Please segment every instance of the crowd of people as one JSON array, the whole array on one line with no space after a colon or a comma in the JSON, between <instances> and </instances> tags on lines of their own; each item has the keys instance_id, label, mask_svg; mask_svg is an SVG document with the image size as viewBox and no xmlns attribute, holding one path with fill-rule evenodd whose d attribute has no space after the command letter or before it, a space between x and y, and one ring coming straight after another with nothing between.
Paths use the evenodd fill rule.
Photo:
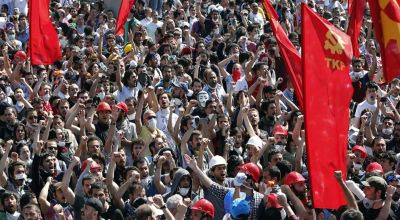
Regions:
<instances>
[{"instance_id":1,"label":"crowd of people","mask_svg":"<svg viewBox=\"0 0 400 220\"><path fill-rule=\"evenodd\" d=\"M315 208L312 202L307 165L304 119L261 1L229 0L135 0L124 27L125 35L116 35L117 13L107 8L104 1L50 0L50 15L59 36L63 58L51 65L32 65L27 54L29 43L28 0L0 0L1 9L0 16L0 155L0 220L79 219L91 220L108 219L228 220L305 219L400 219L400 176L398 170L400 147L400 79L384 82L380 56L369 11L365 11L359 42L361 57L353 60L350 73L354 88L349 130L347 174L337 170L334 174L347 203L336 210ZM300 0L271 0L279 16L280 24L294 46L301 52L301 31ZM346 31L348 24L348 2L344 0L307 0L306 4L341 30Z\"/></svg>"}]
</instances>

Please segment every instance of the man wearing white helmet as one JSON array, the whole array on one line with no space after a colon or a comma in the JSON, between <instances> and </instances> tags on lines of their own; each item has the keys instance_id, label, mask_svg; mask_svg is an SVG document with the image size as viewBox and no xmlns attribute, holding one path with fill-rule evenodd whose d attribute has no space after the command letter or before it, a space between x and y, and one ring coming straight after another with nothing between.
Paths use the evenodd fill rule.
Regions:
<instances>
[{"instance_id":1,"label":"man wearing white helmet","mask_svg":"<svg viewBox=\"0 0 400 220\"><path fill-rule=\"evenodd\" d=\"M234 187L233 180L235 179L231 178L227 178L227 164L226 160L222 157L218 155L215 156L210 159L209 164L209 169L208 174L213 181L218 184L225 187ZM218 198L211 192L205 187L204 188L204 198L210 201L214 204L215 208L215 219L222 219L225 213L223 205L223 203L218 202Z\"/></svg>"}]
</instances>

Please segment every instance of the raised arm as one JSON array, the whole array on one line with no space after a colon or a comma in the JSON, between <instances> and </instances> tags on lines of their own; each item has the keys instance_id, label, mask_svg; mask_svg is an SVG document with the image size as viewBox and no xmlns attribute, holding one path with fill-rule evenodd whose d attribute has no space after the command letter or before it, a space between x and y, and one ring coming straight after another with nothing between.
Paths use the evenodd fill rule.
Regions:
<instances>
[{"instance_id":1,"label":"raised arm","mask_svg":"<svg viewBox=\"0 0 400 220\"><path fill-rule=\"evenodd\" d=\"M5 187L7 182L7 176L5 172L4 172L7 165L7 162L8 156L11 150L13 143L12 139L11 141L10 139L8 142L7 140L5 151L0 161L0 186Z\"/></svg>"},{"instance_id":2,"label":"raised arm","mask_svg":"<svg viewBox=\"0 0 400 220\"><path fill-rule=\"evenodd\" d=\"M73 170L75 166L79 164L80 160L79 157L74 156L67 170L64 174L61 185L61 188L68 203L72 205L75 201L75 195L73 191L69 188L71 178L74 170Z\"/></svg>"},{"instance_id":3,"label":"raised arm","mask_svg":"<svg viewBox=\"0 0 400 220\"><path fill-rule=\"evenodd\" d=\"M380 211L378 216L377 219L378 220L384 220L388 219L391 208L392 200L393 202L392 197L394 193L395 193L397 189L393 186L389 185L388 186L386 190L386 199L385 197L384 205ZM382 193L384 193L383 191Z\"/></svg>"},{"instance_id":4,"label":"raised arm","mask_svg":"<svg viewBox=\"0 0 400 220\"><path fill-rule=\"evenodd\" d=\"M182 156L186 154L188 154L189 150L188 149L188 144L187 144L194 130L193 126L192 128L191 126L185 133L182 138L180 146L181 150L181 154Z\"/></svg>"},{"instance_id":5,"label":"raised arm","mask_svg":"<svg viewBox=\"0 0 400 220\"><path fill-rule=\"evenodd\" d=\"M116 74L116 83L119 90L120 91L122 91L123 85L121 79L122 78L121 75L121 67L120 69L121 61L119 57L117 60L118 62Z\"/></svg>"},{"instance_id":6,"label":"raised arm","mask_svg":"<svg viewBox=\"0 0 400 220\"><path fill-rule=\"evenodd\" d=\"M292 203L295 209L298 216L302 219L306 216L306 210L300 199L297 197L288 185L282 185L281 188L282 191L288 198Z\"/></svg>"},{"instance_id":7,"label":"raised arm","mask_svg":"<svg viewBox=\"0 0 400 220\"><path fill-rule=\"evenodd\" d=\"M161 176L162 166L166 161L166 157L165 156L161 156L159 157L158 158L155 173L154 178L154 182L158 192L161 194L163 194L165 193L167 189L166 187L161 180Z\"/></svg>"},{"instance_id":8,"label":"raised arm","mask_svg":"<svg viewBox=\"0 0 400 220\"><path fill-rule=\"evenodd\" d=\"M51 211L51 206L50 202L46 201L49 199L47 199L50 185L52 183L53 179L52 177L48 177L46 182L42 189L41 188L40 194L38 200L41 210L44 215L45 216L49 215Z\"/></svg>"},{"instance_id":9,"label":"raised arm","mask_svg":"<svg viewBox=\"0 0 400 220\"><path fill-rule=\"evenodd\" d=\"M204 188L210 188L213 183L213 181L199 168L197 164L196 159L192 158L186 154L185 154L184 158L186 162L186 163L193 171L195 175L197 175Z\"/></svg>"},{"instance_id":10,"label":"raised arm","mask_svg":"<svg viewBox=\"0 0 400 220\"><path fill-rule=\"evenodd\" d=\"M139 101L136 113L135 118L137 132L138 136L141 132L142 126L142 115L144 103L147 98L147 93L144 91L139 99Z\"/></svg>"},{"instance_id":11,"label":"raised arm","mask_svg":"<svg viewBox=\"0 0 400 220\"><path fill-rule=\"evenodd\" d=\"M354 196L350 190L347 186L343 179L342 173L343 172L339 170L334 172L334 175L336 179L339 184L344 195L347 203L347 208L350 209L352 208L358 210L358 207L357 202Z\"/></svg>"}]
</instances>

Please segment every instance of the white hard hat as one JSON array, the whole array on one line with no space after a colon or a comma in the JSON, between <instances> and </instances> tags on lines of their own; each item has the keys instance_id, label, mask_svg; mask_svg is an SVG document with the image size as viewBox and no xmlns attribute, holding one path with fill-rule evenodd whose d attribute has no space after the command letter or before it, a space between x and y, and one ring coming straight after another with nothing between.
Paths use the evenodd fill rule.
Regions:
<instances>
[{"instance_id":1,"label":"white hard hat","mask_svg":"<svg viewBox=\"0 0 400 220\"><path fill-rule=\"evenodd\" d=\"M213 157L212 157L210 161L209 162L209 168L211 169L216 166L221 165L227 165L227 164L226 160L222 157L218 155L217 155Z\"/></svg>"}]
</instances>

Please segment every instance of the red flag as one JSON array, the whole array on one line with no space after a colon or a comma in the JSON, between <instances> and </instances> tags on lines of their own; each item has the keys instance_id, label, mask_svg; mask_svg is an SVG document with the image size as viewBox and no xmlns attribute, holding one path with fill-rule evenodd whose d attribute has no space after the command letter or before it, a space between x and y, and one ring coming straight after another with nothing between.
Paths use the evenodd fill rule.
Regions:
<instances>
[{"instance_id":1,"label":"red flag","mask_svg":"<svg viewBox=\"0 0 400 220\"><path fill-rule=\"evenodd\" d=\"M356 0L348 0L348 7L347 5L348 9L348 14L351 15L352 11L352 7L354 6L352 6L354 1L358 1Z\"/></svg>"},{"instance_id":2,"label":"red flag","mask_svg":"<svg viewBox=\"0 0 400 220\"><path fill-rule=\"evenodd\" d=\"M358 38L360 33L363 20L363 16L366 5L366 0L354 0L352 4L351 5L351 10L349 7L350 18L349 25L347 31L347 33L351 38L353 48L353 52L355 57L359 57L360 56L359 49Z\"/></svg>"},{"instance_id":3,"label":"red flag","mask_svg":"<svg viewBox=\"0 0 400 220\"><path fill-rule=\"evenodd\" d=\"M279 20L279 17L277 13L273 7L270 1L271 0L263 0L263 4L266 10L268 18L273 18L277 20Z\"/></svg>"},{"instance_id":4,"label":"red flag","mask_svg":"<svg viewBox=\"0 0 400 220\"><path fill-rule=\"evenodd\" d=\"M59 43L58 35L50 19L49 12L49 0L29 0L29 24L30 32L28 52L32 64L37 65L47 65L52 64L56 61L60 59L62 56Z\"/></svg>"},{"instance_id":5,"label":"red flag","mask_svg":"<svg viewBox=\"0 0 400 220\"><path fill-rule=\"evenodd\" d=\"M283 59L284 59L285 67L289 74L290 80L292 83L299 105L303 111L303 100L302 69L302 63L300 54L286 35L278 21L274 16L268 16L274 35L276 39ZM277 12L273 9L269 0L264 0L264 5L268 15L273 15ZM267 7L268 4L272 7Z\"/></svg>"},{"instance_id":6,"label":"red flag","mask_svg":"<svg viewBox=\"0 0 400 220\"><path fill-rule=\"evenodd\" d=\"M124 26L131 9L134 3L134 0L122 0L119 11L117 20L116 33L116 34L120 36L124 34Z\"/></svg>"},{"instance_id":7,"label":"red flag","mask_svg":"<svg viewBox=\"0 0 400 220\"><path fill-rule=\"evenodd\" d=\"M334 171L341 170L343 174L346 174L347 168L346 164L347 160L347 145L349 113L349 106L353 91L352 83L349 74L349 70L352 57L352 50L350 37L322 18L306 5L302 2L302 44L303 76L304 99L305 115L307 156L309 165L309 171L313 204L315 208L326 208L337 209L346 202L344 196L341 192L341 189L334 176Z\"/></svg>"},{"instance_id":8,"label":"red flag","mask_svg":"<svg viewBox=\"0 0 400 220\"><path fill-rule=\"evenodd\" d=\"M386 82L390 81L394 78L400 75L400 0L389 0L383 1L369 0L369 5L374 25L376 37L380 45L381 56L382 60L383 69Z\"/></svg>"}]
</instances>

